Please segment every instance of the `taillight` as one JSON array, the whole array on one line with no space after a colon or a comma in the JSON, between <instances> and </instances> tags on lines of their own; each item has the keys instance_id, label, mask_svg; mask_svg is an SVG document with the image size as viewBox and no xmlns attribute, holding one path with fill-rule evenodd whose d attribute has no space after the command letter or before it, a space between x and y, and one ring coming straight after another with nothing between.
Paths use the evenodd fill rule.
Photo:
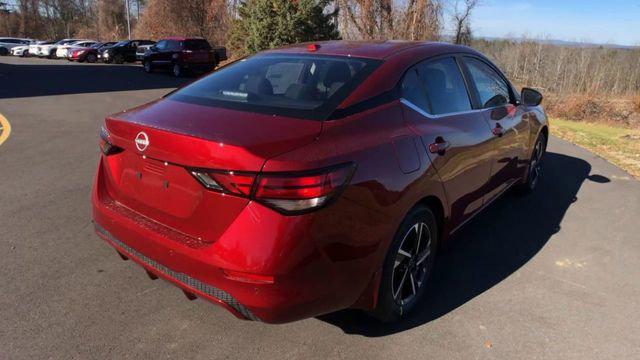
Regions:
<instances>
[{"instance_id":1,"label":"taillight","mask_svg":"<svg viewBox=\"0 0 640 360\"><path fill-rule=\"evenodd\" d=\"M328 204L338 196L351 179L355 169L355 165L350 163L319 170L299 173L238 173L231 171L191 170L191 174L208 189L224 193L228 193L249 198L288 215L297 214L320 208Z\"/></svg>"},{"instance_id":2,"label":"taillight","mask_svg":"<svg viewBox=\"0 0 640 360\"><path fill-rule=\"evenodd\" d=\"M244 196L250 196L255 176L253 173L238 173L231 171L212 171L192 170L191 173L197 179L207 188L216 191Z\"/></svg>"},{"instance_id":3,"label":"taillight","mask_svg":"<svg viewBox=\"0 0 640 360\"><path fill-rule=\"evenodd\" d=\"M100 145L99 145L101 150L104 155L110 155L118 153L122 151L123 149L113 145L111 140L109 131L103 126L102 126L99 133L100 137Z\"/></svg>"}]
</instances>

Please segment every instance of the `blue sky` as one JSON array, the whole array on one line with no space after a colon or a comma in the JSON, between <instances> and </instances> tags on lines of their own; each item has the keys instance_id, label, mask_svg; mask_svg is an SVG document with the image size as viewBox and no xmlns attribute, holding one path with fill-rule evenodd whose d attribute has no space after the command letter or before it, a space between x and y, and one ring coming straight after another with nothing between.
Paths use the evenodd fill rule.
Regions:
<instances>
[{"instance_id":1,"label":"blue sky","mask_svg":"<svg viewBox=\"0 0 640 360\"><path fill-rule=\"evenodd\" d=\"M472 27L476 36L502 37L507 36L519 37L523 35L560 40L593 42L598 43L612 43L626 45L640 45L640 0L532 0L528 1L488 0L481 0L481 4L472 15Z\"/></svg>"}]
</instances>

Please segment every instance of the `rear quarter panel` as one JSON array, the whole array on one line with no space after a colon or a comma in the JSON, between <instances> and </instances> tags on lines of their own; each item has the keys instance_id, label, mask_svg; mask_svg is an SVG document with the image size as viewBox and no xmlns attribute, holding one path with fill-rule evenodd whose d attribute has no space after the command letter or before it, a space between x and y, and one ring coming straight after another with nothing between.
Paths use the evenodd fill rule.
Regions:
<instances>
[{"instance_id":1,"label":"rear quarter panel","mask_svg":"<svg viewBox=\"0 0 640 360\"><path fill-rule=\"evenodd\" d=\"M263 168L265 172L315 169L347 162L356 162L357 168L350 184L336 202L314 213L308 233L322 254L346 275L343 279L334 279L340 291L350 295L352 304L358 299L381 266L391 241L404 217L425 196L437 196L445 205L443 189L427 156L418 142L412 155L411 141L420 141L405 123L398 100L370 110L342 119L324 122L322 133L314 143L268 160ZM397 157L404 155L415 158L401 163ZM393 145L399 138L402 146Z\"/></svg>"}]
</instances>

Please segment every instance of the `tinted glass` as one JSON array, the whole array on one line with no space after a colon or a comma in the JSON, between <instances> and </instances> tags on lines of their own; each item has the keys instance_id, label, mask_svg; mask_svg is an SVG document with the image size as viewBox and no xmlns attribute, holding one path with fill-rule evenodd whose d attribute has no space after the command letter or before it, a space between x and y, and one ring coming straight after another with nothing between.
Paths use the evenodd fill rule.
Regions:
<instances>
[{"instance_id":1,"label":"tinted glass","mask_svg":"<svg viewBox=\"0 0 640 360\"><path fill-rule=\"evenodd\" d=\"M180 48L180 43L177 41L170 40L172 41L167 41L166 49L169 50L179 50Z\"/></svg>"},{"instance_id":2,"label":"tinted glass","mask_svg":"<svg viewBox=\"0 0 640 360\"><path fill-rule=\"evenodd\" d=\"M430 114L437 115L468 111L472 109L470 101L462 75L456 61L452 58L444 58L421 63L418 68L418 73L424 84L427 94L428 101L431 109Z\"/></svg>"},{"instance_id":3,"label":"tinted glass","mask_svg":"<svg viewBox=\"0 0 640 360\"><path fill-rule=\"evenodd\" d=\"M212 48L211 47L207 41L203 39L190 39L192 40L187 40L182 43L182 46L187 50L209 50Z\"/></svg>"},{"instance_id":4,"label":"tinted glass","mask_svg":"<svg viewBox=\"0 0 640 360\"><path fill-rule=\"evenodd\" d=\"M487 64L479 60L472 58L465 58L465 62L469 70L472 79L476 86L483 108L489 108L504 105L509 103L510 95L509 88L506 82Z\"/></svg>"},{"instance_id":5,"label":"tinted glass","mask_svg":"<svg viewBox=\"0 0 640 360\"><path fill-rule=\"evenodd\" d=\"M162 40L164 41L160 41L156 44L156 48L159 50L163 50L166 49L167 43L167 41L166 41Z\"/></svg>"},{"instance_id":6,"label":"tinted glass","mask_svg":"<svg viewBox=\"0 0 640 360\"><path fill-rule=\"evenodd\" d=\"M401 84L401 91L402 97L426 112L431 113L427 100L427 97L422 83L418 76L416 68L411 68L405 75Z\"/></svg>"},{"instance_id":7,"label":"tinted glass","mask_svg":"<svg viewBox=\"0 0 640 360\"><path fill-rule=\"evenodd\" d=\"M380 62L376 60L344 57L300 55L257 55L237 62L222 68L206 77L171 94L169 98L175 100L270 114L320 120L326 119L340 102L376 68Z\"/></svg>"}]
</instances>

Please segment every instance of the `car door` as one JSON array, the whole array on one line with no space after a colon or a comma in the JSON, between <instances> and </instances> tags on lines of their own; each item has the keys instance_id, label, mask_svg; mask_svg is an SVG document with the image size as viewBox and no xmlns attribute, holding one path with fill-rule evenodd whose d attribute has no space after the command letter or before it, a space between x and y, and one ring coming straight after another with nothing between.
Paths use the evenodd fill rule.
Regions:
<instances>
[{"instance_id":1,"label":"car door","mask_svg":"<svg viewBox=\"0 0 640 360\"><path fill-rule=\"evenodd\" d=\"M123 55L124 55L125 60L131 62L131 61L135 61L135 53L138 45L138 41L130 41L123 50L124 51Z\"/></svg>"},{"instance_id":2,"label":"car door","mask_svg":"<svg viewBox=\"0 0 640 360\"><path fill-rule=\"evenodd\" d=\"M167 62L163 59L163 54L166 49L167 44L167 40L162 40L157 43L157 44L150 48L150 51L148 57L149 61L150 61L155 65L161 65Z\"/></svg>"},{"instance_id":3,"label":"car door","mask_svg":"<svg viewBox=\"0 0 640 360\"><path fill-rule=\"evenodd\" d=\"M485 201L489 201L501 194L522 176L527 164L527 150L529 138L529 123L522 118L526 109L518 104L513 88L500 72L487 62L479 58L464 56L465 67L480 107L484 116L492 128L493 136L492 142L494 147L492 164L491 177Z\"/></svg>"},{"instance_id":4,"label":"car door","mask_svg":"<svg viewBox=\"0 0 640 360\"><path fill-rule=\"evenodd\" d=\"M405 118L420 136L424 147L443 184L451 212L451 231L467 220L482 207L487 184L490 176L491 166L492 134L489 125L481 112L473 108L464 76L459 66L457 58L452 55L422 62L408 71L401 85L401 101Z\"/></svg>"}]
</instances>

